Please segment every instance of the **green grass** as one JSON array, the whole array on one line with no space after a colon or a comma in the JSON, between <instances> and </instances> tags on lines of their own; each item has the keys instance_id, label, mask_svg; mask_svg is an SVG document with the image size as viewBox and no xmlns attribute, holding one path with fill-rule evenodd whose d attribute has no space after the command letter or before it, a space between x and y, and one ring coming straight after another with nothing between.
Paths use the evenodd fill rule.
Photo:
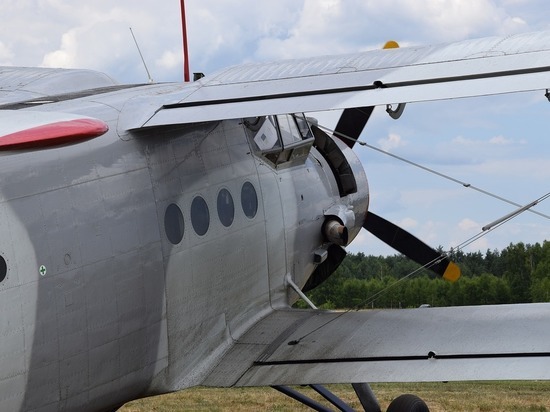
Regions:
<instances>
[{"instance_id":1,"label":"green grass","mask_svg":"<svg viewBox=\"0 0 550 412\"><path fill-rule=\"evenodd\" d=\"M394 397L404 393L413 393L424 399L432 412L550 412L550 382L532 381L506 382L469 382L390 384L375 384L371 385L384 411ZM210 411L214 412L239 411L245 412L266 411L276 412L291 411L308 411L311 410L271 388L243 388L223 389L198 387L171 394L134 401L121 408L119 412L141 412ZM329 389L357 410L361 410L360 405L350 385L328 385ZM321 402L322 398L309 388L298 388L309 396Z\"/></svg>"}]
</instances>

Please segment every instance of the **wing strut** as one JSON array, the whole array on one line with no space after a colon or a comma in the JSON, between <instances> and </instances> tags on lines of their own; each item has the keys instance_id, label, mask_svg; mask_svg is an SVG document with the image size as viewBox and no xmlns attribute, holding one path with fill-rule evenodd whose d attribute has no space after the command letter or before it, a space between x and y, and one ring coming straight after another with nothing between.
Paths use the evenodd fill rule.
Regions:
<instances>
[{"instance_id":1,"label":"wing strut","mask_svg":"<svg viewBox=\"0 0 550 412\"><path fill-rule=\"evenodd\" d=\"M352 384L355 391L365 412L381 412L380 406L376 398L369 385L365 383L359 384ZM330 409L300 392L287 386L277 385L271 387L284 394L316 411L323 412L329 412L333 410ZM319 394L326 400L340 411L345 412L353 412L356 411L352 408L336 395L323 386L318 384L310 384L309 387Z\"/></svg>"},{"instance_id":2,"label":"wing strut","mask_svg":"<svg viewBox=\"0 0 550 412\"><path fill-rule=\"evenodd\" d=\"M365 383L353 383L352 386L363 407L366 412L380 412L381 410L380 406L376 397L369 384Z\"/></svg>"},{"instance_id":3,"label":"wing strut","mask_svg":"<svg viewBox=\"0 0 550 412\"><path fill-rule=\"evenodd\" d=\"M316 411L323 412L331 412L332 410L303 394L287 386L272 386L272 388L292 398ZM322 385L308 385L339 410L343 412L355 412L352 408Z\"/></svg>"},{"instance_id":4,"label":"wing strut","mask_svg":"<svg viewBox=\"0 0 550 412\"><path fill-rule=\"evenodd\" d=\"M272 386L272 388L282 393L315 410L319 412L331 412L331 409L327 408L319 403L310 398L303 394L287 386Z\"/></svg>"}]
</instances>

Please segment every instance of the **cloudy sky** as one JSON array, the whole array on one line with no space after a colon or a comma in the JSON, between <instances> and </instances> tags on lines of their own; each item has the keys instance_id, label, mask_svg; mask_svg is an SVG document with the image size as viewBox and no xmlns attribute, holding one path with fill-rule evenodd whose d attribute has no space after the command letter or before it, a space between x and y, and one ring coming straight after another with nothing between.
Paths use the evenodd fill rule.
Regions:
<instances>
[{"instance_id":1,"label":"cloudy sky","mask_svg":"<svg viewBox=\"0 0 550 412\"><path fill-rule=\"evenodd\" d=\"M444 43L471 38L550 29L550 2L543 0L294 0L261 1L254 0L186 0L191 70L209 73L226 66L244 62L354 52L380 48L389 38L398 41L402 46ZM527 204L550 191L550 138L548 130L550 104L541 93L525 93L495 97L409 105L399 120L391 120L381 107L377 109L361 139L370 144L519 204ZM91 2L68 0L0 0L0 65L90 68L105 72L121 82L145 82L147 77L129 30L133 30L155 81L180 81L182 77L181 27L179 0L95 0ZM481 231L481 227L512 211L516 207L416 168L368 148L357 148L370 181L372 210L407 229L434 246L455 247ZM511 242L536 243L550 238L550 219L526 212L467 247L466 251L504 248ZM370 254L394 253L370 235L362 233L349 249ZM541 214L550 215L549 200L535 207ZM338 118L337 112L320 118L328 126Z\"/></svg>"}]
</instances>

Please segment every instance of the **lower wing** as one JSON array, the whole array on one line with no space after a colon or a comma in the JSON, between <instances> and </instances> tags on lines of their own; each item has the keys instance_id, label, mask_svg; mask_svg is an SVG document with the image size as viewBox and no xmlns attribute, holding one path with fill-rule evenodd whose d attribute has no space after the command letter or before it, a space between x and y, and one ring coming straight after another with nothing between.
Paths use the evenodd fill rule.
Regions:
<instances>
[{"instance_id":1,"label":"lower wing","mask_svg":"<svg viewBox=\"0 0 550 412\"><path fill-rule=\"evenodd\" d=\"M550 380L550 304L535 304L408 309L404 310L376 310L345 312L287 310L275 312L258 323L240 338L202 384L209 386L248 386L295 385L323 383L492 380Z\"/></svg>"}]
</instances>

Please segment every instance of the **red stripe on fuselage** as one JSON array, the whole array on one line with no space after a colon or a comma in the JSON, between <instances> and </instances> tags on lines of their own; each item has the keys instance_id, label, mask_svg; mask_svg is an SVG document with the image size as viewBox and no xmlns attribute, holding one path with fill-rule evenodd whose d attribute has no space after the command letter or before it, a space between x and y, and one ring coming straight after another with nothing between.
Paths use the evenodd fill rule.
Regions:
<instances>
[{"instance_id":1,"label":"red stripe on fuselage","mask_svg":"<svg viewBox=\"0 0 550 412\"><path fill-rule=\"evenodd\" d=\"M86 118L55 122L23 130L2 136L0 136L0 150L8 150L34 148L51 146L77 142L94 138L102 135L108 131L108 125L102 121L95 119L90 119Z\"/></svg>"}]
</instances>

